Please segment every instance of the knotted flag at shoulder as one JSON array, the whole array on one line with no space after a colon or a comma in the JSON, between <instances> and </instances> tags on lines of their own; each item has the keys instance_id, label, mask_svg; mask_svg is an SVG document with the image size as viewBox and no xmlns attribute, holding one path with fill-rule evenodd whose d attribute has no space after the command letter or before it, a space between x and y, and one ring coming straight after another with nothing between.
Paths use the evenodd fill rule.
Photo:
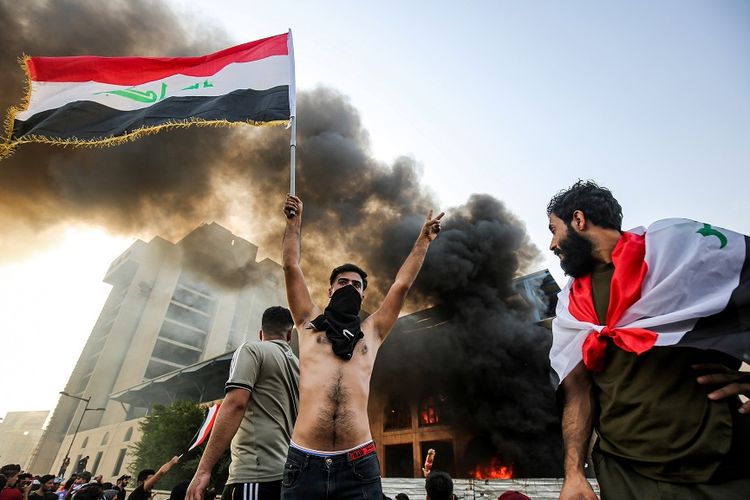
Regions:
<instances>
[{"instance_id":1,"label":"knotted flag at shoulder","mask_svg":"<svg viewBox=\"0 0 750 500\"><path fill-rule=\"evenodd\" d=\"M605 353L607 342L611 341L619 348L639 355L656 346L681 346L720 351L750 363L750 237L729 230L686 219L668 219L656 222L647 229L639 228L623 233L612 254L614 270L610 287L610 300L604 325L600 324L594 308L590 275L570 280L559 294L555 318L552 324L553 342L550 354L553 382L556 386L582 361L588 371L601 371L606 364Z\"/></svg>"},{"instance_id":2,"label":"knotted flag at shoulder","mask_svg":"<svg viewBox=\"0 0 750 500\"><path fill-rule=\"evenodd\" d=\"M7 133L0 147L0 158L8 156L18 144L37 142L62 145L91 146L115 145L168 128L193 126L256 125L287 125L296 114L293 46L291 32L250 42L207 55L195 57L109 57L87 56L63 57L25 57L21 63L28 77L26 98L20 108L11 108L6 123Z\"/></svg>"}]
</instances>

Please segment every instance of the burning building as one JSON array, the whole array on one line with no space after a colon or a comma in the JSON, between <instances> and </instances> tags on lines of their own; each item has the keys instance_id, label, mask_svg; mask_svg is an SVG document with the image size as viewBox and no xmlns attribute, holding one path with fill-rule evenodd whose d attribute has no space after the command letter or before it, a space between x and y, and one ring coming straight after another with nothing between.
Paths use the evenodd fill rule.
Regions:
<instances>
[{"instance_id":1,"label":"burning building","mask_svg":"<svg viewBox=\"0 0 750 500\"><path fill-rule=\"evenodd\" d=\"M554 446L559 442L554 422L552 399L545 404L537 392L547 394L543 374L534 374L530 363L521 360L511 369L519 380L514 383L520 388L532 389L526 395L526 402L502 394L516 390L491 386L505 383L512 384L513 373L507 373L508 354L500 351L483 353L486 359L466 359L455 336L466 334L445 307L433 307L400 318L389 340L382 347L375 365L368 411L373 436L378 445L383 475L387 477L423 477L423 468L428 449L436 450L433 468L449 472L452 476L481 479L503 479L528 476L554 475L559 464ZM548 271L544 270L515 280L516 295L513 300L521 298L529 305L529 335L549 324L553 315L559 288ZM540 415L547 411L547 417L536 423L528 421L519 423L516 414L533 413ZM539 447L548 450L549 454L543 461L531 463L523 458L538 453ZM479 401L471 401L467 394L476 393L468 385L488 388ZM499 348L501 343L487 339L485 346ZM535 391L529 383L530 379L540 384ZM502 323L494 335L503 337ZM497 416L497 421L484 416L490 412ZM502 414L512 415L502 420ZM493 361L498 365L491 371Z\"/></svg>"}]
</instances>

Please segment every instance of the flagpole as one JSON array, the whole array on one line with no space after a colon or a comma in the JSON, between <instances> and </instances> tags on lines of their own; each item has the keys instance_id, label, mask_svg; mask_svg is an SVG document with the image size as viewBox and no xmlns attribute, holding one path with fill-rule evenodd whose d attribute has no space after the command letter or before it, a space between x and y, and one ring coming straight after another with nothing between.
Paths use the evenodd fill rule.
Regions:
<instances>
[{"instance_id":1,"label":"flagpole","mask_svg":"<svg viewBox=\"0 0 750 500\"><path fill-rule=\"evenodd\" d=\"M290 194L296 195L296 117L292 115L291 120L291 127L290 150Z\"/></svg>"},{"instance_id":2,"label":"flagpole","mask_svg":"<svg viewBox=\"0 0 750 500\"><path fill-rule=\"evenodd\" d=\"M290 123L291 128L290 147L290 194L296 195L296 104L296 80L293 41L291 28L289 29L287 43L288 45L290 82L289 87ZM292 217L296 214L292 211L289 216Z\"/></svg>"}]
</instances>

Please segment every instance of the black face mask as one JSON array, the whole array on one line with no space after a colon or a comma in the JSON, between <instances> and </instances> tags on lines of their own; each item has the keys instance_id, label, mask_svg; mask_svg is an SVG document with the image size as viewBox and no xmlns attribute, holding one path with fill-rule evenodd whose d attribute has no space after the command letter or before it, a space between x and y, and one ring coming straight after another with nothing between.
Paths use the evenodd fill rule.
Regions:
<instances>
[{"instance_id":1,"label":"black face mask","mask_svg":"<svg viewBox=\"0 0 750 500\"><path fill-rule=\"evenodd\" d=\"M311 321L315 330L325 330L326 336L331 342L334 353L341 358L347 361L351 359L356 343L364 336L360 327L359 313L361 306L362 298L358 291L350 284L337 290L332 294L331 299L323 314Z\"/></svg>"},{"instance_id":2,"label":"black face mask","mask_svg":"<svg viewBox=\"0 0 750 500\"><path fill-rule=\"evenodd\" d=\"M577 233L568 222L567 237L563 240L559 241L558 245L561 251L564 255L564 259L560 261L560 265L565 273L574 278L579 278L593 272L597 262L593 255L593 245L591 241Z\"/></svg>"}]
</instances>

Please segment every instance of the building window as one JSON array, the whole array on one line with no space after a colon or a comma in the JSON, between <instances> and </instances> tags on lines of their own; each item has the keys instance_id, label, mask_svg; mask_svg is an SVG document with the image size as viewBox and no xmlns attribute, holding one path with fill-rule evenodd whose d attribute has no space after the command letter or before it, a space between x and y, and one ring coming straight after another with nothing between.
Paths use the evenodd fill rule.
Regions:
<instances>
[{"instance_id":1,"label":"building window","mask_svg":"<svg viewBox=\"0 0 750 500\"><path fill-rule=\"evenodd\" d=\"M421 427L445 424L447 423L447 397L443 395L437 395L425 398L421 401L419 411L419 426Z\"/></svg>"},{"instance_id":2,"label":"building window","mask_svg":"<svg viewBox=\"0 0 750 500\"><path fill-rule=\"evenodd\" d=\"M411 428L411 410L408 404L402 400L391 400L384 410L384 431L388 431L402 429L407 429Z\"/></svg>"},{"instance_id":3,"label":"building window","mask_svg":"<svg viewBox=\"0 0 750 500\"><path fill-rule=\"evenodd\" d=\"M126 448L120 449L112 474L113 476L117 476L121 473L120 472L124 459L126 453L126 449L124 449Z\"/></svg>"},{"instance_id":4,"label":"building window","mask_svg":"<svg viewBox=\"0 0 750 500\"><path fill-rule=\"evenodd\" d=\"M102 437L101 445L105 445L108 443L109 437L110 436L109 432L106 432L103 438Z\"/></svg>"},{"instance_id":5,"label":"building window","mask_svg":"<svg viewBox=\"0 0 750 500\"><path fill-rule=\"evenodd\" d=\"M91 469L91 471L92 475L96 475L98 467L100 463L103 453L104 452L98 452L95 458L94 463Z\"/></svg>"},{"instance_id":6,"label":"building window","mask_svg":"<svg viewBox=\"0 0 750 500\"><path fill-rule=\"evenodd\" d=\"M82 449L86 447L88 443L89 439L88 437L85 437L83 440L81 447Z\"/></svg>"},{"instance_id":7,"label":"building window","mask_svg":"<svg viewBox=\"0 0 750 500\"><path fill-rule=\"evenodd\" d=\"M130 440L132 437L133 431L133 427L130 427L126 432L123 441L126 442L130 441Z\"/></svg>"}]
</instances>

